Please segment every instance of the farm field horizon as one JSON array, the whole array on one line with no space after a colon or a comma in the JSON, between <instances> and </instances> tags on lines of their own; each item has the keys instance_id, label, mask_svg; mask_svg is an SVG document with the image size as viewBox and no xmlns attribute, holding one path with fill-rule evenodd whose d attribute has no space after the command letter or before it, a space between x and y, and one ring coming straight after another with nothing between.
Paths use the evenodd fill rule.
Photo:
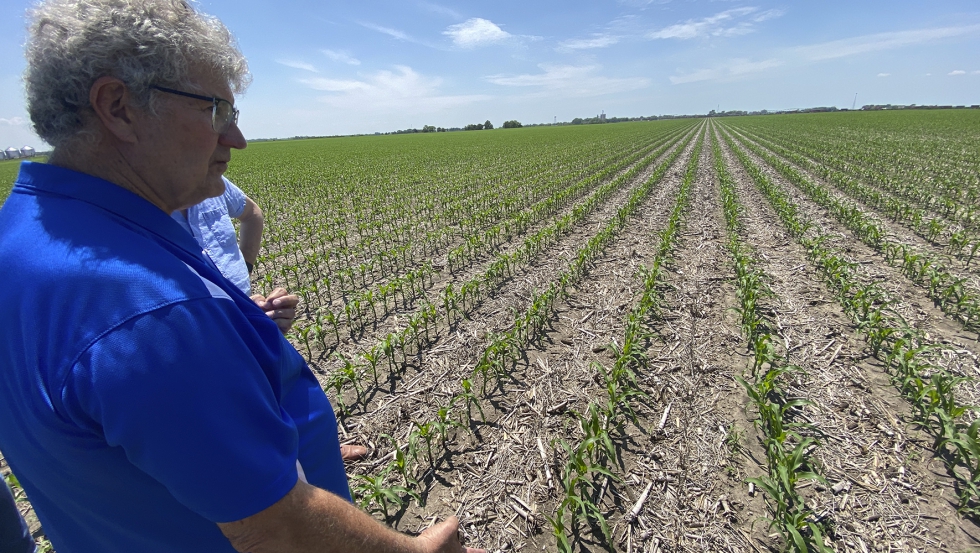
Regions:
<instances>
[{"instance_id":1,"label":"farm field horizon","mask_svg":"<svg viewBox=\"0 0 980 553\"><path fill-rule=\"evenodd\" d=\"M980 544L980 402L980 109L800 114L261 142L234 153L227 175L264 209L266 233L251 284L256 294L281 286L302 297L296 324L287 336L315 373L339 416L341 442L369 445L370 456L347 467L355 502L399 531L417 533L437 517L457 515L465 544L495 551L969 551ZM0 199L8 196L18 162L1 162Z\"/></svg>"}]
</instances>

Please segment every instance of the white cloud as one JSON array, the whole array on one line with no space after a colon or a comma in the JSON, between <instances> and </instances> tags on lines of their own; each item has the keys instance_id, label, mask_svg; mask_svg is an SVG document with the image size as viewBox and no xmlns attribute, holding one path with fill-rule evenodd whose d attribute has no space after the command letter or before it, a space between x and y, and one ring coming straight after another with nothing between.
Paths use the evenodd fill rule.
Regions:
<instances>
[{"instance_id":1,"label":"white cloud","mask_svg":"<svg viewBox=\"0 0 980 553\"><path fill-rule=\"evenodd\" d=\"M319 71L311 64L304 62L289 60L281 59L277 59L276 62L282 65L292 68L299 69L315 73Z\"/></svg>"},{"instance_id":2,"label":"white cloud","mask_svg":"<svg viewBox=\"0 0 980 553\"><path fill-rule=\"evenodd\" d=\"M10 118L0 118L0 125L15 126L24 126L27 122L25 118L19 117L14 117Z\"/></svg>"},{"instance_id":3,"label":"white cloud","mask_svg":"<svg viewBox=\"0 0 980 553\"><path fill-rule=\"evenodd\" d=\"M325 56L334 61L351 65L360 65L360 61L344 51L336 51L328 49L325 49L321 51Z\"/></svg>"},{"instance_id":4,"label":"white cloud","mask_svg":"<svg viewBox=\"0 0 980 553\"><path fill-rule=\"evenodd\" d=\"M881 73L877 74L877 77L889 77L890 75L890 73Z\"/></svg>"},{"instance_id":5,"label":"white cloud","mask_svg":"<svg viewBox=\"0 0 980 553\"><path fill-rule=\"evenodd\" d=\"M497 43L508 39L513 36L508 33L492 22L488 20L480 18L472 18L463 23L449 26L443 34L449 36L457 46L465 48L470 48L482 45Z\"/></svg>"},{"instance_id":6,"label":"white cloud","mask_svg":"<svg viewBox=\"0 0 980 553\"><path fill-rule=\"evenodd\" d=\"M744 35L755 31L753 23L765 21L783 15L781 10L770 10L766 12L758 13L758 8L752 7L743 7L724 11L699 20L690 20L647 33L646 38L651 39L679 39L684 40L702 37L716 36L727 37ZM757 13L757 15L749 21L736 22L736 20Z\"/></svg>"},{"instance_id":7,"label":"white cloud","mask_svg":"<svg viewBox=\"0 0 980 553\"><path fill-rule=\"evenodd\" d=\"M805 58L812 61L820 61L885 50L940 40L958 36L980 33L980 24L971 26L951 27L880 33L821 43L797 48L797 52Z\"/></svg>"},{"instance_id":8,"label":"white cloud","mask_svg":"<svg viewBox=\"0 0 980 553\"><path fill-rule=\"evenodd\" d=\"M598 35L598 34L588 39L572 39L561 42L555 50L564 52L587 49L604 48L615 44L619 42L619 37L608 35Z\"/></svg>"},{"instance_id":9,"label":"white cloud","mask_svg":"<svg viewBox=\"0 0 980 553\"><path fill-rule=\"evenodd\" d=\"M378 25L371 23L361 22L360 24L364 27L400 40L413 42L414 40L409 35L401 31Z\"/></svg>"},{"instance_id":10,"label":"white cloud","mask_svg":"<svg viewBox=\"0 0 980 553\"><path fill-rule=\"evenodd\" d=\"M544 89L546 94L570 97L586 97L603 95L645 88L649 85L649 78L612 78L594 74L601 68L597 66L581 66L538 64L544 72L536 74L510 75L493 75L485 77L487 81L496 85L512 87L534 87Z\"/></svg>"},{"instance_id":11,"label":"white cloud","mask_svg":"<svg viewBox=\"0 0 980 553\"><path fill-rule=\"evenodd\" d=\"M407 66L398 65L394 71L380 71L363 77L359 80L348 80L321 78L304 79L299 81L313 89L330 93L320 98L321 102L336 108L363 110L369 113L397 113L411 110L422 113L432 113L448 108L486 100L491 97L484 95L442 95L439 90L442 85L442 79L435 77L425 77Z\"/></svg>"},{"instance_id":12,"label":"white cloud","mask_svg":"<svg viewBox=\"0 0 980 553\"><path fill-rule=\"evenodd\" d=\"M966 75L966 71L962 70L954 70L947 74L950 76Z\"/></svg>"},{"instance_id":13,"label":"white cloud","mask_svg":"<svg viewBox=\"0 0 980 553\"><path fill-rule=\"evenodd\" d=\"M972 74L976 75L980 75L980 70L975 70L977 71L973 71Z\"/></svg>"}]
</instances>

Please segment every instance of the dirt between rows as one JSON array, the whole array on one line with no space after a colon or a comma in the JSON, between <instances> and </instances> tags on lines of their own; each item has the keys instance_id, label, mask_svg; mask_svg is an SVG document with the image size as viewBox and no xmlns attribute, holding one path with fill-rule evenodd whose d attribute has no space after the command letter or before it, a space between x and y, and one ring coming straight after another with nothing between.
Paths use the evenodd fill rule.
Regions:
<instances>
[{"instance_id":1,"label":"dirt between rows","mask_svg":"<svg viewBox=\"0 0 980 553\"><path fill-rule=\"evenodd\" d=\"M503 390L483 405L488 423L477 425L478 440L461 433L448 446L445 458L428 480L427 508L420 508L414 503L393 523L402 530L413 531L433 514L445 514L446 505L462 518L464 533L474 544L500 550L526 548L553 550L554 541L543 515L552 515L557 484L548 485L537 441L540 437L553 478L559 473L551 442L559 438L570 439L571 411L584 411L588 401L603 394L591 362L604 360L604 347L616 336L623 336L622 321L641 282L637 276L638 262L632 254L622 257L619 266L609 263L616 280L598 280L606 284L594 296L572 291L568 300L557 305L558 319L536 348L525 349ZM386 432L403 444L414 420L423 420L459 388L460 379L467 376L489 341L490 332L509 328L515 311L525 310L532 290L545 288L567 265L572 253L595 233L626 200L626 192L610 200L532 266L489 298L448 336L441 336L435 346L422 352L417 364L395 394L384 393L370 403L366 412L351 417L349 428L367 443L380 445L376 457L381 458L391 449L378 438ZM658 221L665 220L693 142L640 209L656 212ZM653 248L652 240L630 226L624 232L635 239L619 237L615 244L629 243L638 253ZM513 507L516 495L537 513L532 517L520 517ZM370 460L354 471L376 469ZM579 322L573 330L562 323L569 318ZM649 175L643 175L626 188L632 190ZM596 267L606 267L609 253ZM593 274L587 275L585 283L596 281Z\"/></svg>"},{"instance_id":2,"label":"dirt between rows","mask_svg":"<svg viewBox=\"0 0 980 553\"><path fill-rule=\"evenodd\" d=\"M814 485L811 495L815 509L829 518L839 539L834 545L843 551L963 551L978 547L976 524L955 514L956 499L952 481L929 447L931 439L915 429L908 405L898 394L880 364L871 357L861 337L805 256L805 252L778 222L778 217L733 154L724 146L726 164L738 183L738 192L745 211L746 241L754 246L775 295L771 308L781 329L779 333L791 355L789 361L804 368L804 374L792 384L791 394L812 401L803 416L820 430L821 445L813 452L831 486ZM815 212L819 209L806 204L798 194L792 194L805 213L827 231L832 223ZM873 255L854 244L849 256L859 262ZM791 186L770 171L768 176L790 193ZM845 247L851 243L842 239L838 245Z\"/></svg>"}]
</instances>

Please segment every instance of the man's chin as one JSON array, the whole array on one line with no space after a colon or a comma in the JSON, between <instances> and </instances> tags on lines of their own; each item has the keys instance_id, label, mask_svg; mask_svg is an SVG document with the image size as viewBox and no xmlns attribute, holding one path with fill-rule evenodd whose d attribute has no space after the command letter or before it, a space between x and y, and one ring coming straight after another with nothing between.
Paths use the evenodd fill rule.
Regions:
<instances>
[{"instance_id":1,"label":"man's chin","mask_svg":"<svg viewBox=\"0 0 980 553\"><path fill-rule=\"evenodd\" d=\"M208 189L209 193L209 197L216 197L225 193L225 185L224 180L221 175L221 172L215 176L215 174L209 175L209 185Z\"/></svg>"}]
</instances>

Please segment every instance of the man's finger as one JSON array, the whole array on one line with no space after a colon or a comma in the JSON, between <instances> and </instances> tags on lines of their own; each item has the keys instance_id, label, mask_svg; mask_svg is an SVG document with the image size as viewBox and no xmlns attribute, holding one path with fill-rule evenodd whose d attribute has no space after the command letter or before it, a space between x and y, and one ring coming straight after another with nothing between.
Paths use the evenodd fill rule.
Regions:
<instances>
[{"instance_id":1,"label":"man's finger","mask_svg":"<svg viewBox=\"0 0 980 553\"><path fill-rule=\"evenodd\" d=\"M265 299L270 302L277 298L283 297L288 295L289 293L286 289L281 287L276 287Z\"/></svg>"},{"instance_id":2,"label":"man's finger","mask_svg":"<svg viewBox=\"0 0 980 553\"><path fill-rule=\"evenodd\" d=\"M277 308L291 308L296 306L299 302L299 297L295 295L287 295L275 299L270 301L273 306Z\"/></svg>"},{"instance_id":3,"label":"man's finger","mask_svg":"<svg viewBox=\"0 0 980 553\"><path fill-rule=\"evenodd\" d=\"M277 309L266 311L266 314L271 318L275 320L286 319L291 320L295 319L296 313L296 309L287 308L285 309Z\"/></svg>"}]
</instances>

